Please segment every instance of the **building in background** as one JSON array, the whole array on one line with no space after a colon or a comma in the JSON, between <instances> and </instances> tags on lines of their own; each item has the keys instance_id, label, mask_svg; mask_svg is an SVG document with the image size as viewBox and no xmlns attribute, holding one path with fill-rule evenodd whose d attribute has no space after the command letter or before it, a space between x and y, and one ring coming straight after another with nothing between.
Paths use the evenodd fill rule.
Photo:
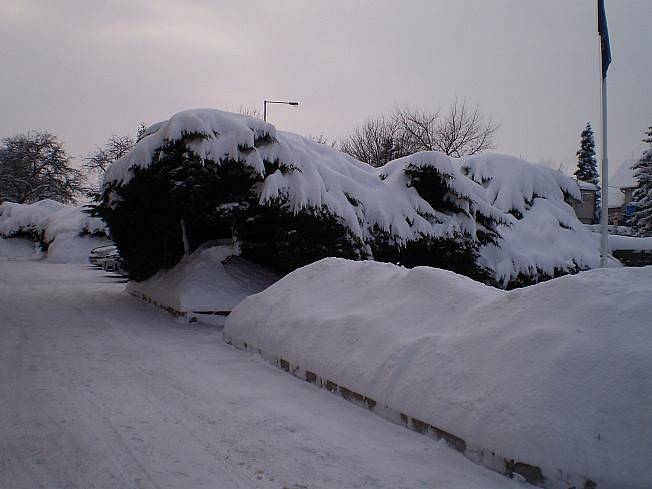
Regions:
<instances>
[{"instance_id":1,"label":"building in background","mask_svg":"<svg viewBox=\"0 0 652 489\"><path fill-rule=\"evenodd\" d=\"M590 183L579 180L577 182L581 192L581 201L573 201L572 205L579 220L585 224L596 224L596 195L598 190L597 186Z\"/></svg>"},{"instance_id":2,"label":"building in background","mask_svg":"<svg viewBox=\"0 0 652 489\"><path fill-rule=\"evenodd\" d=\"M638 186L638 182L634 175L632 167L636 164L637 160L632 159L624 161L609 180L608 203L608 216L609 224L620 225L626 225L634 210L632 203L632 196L634 191Z\"/></svg>"}]
</instances>

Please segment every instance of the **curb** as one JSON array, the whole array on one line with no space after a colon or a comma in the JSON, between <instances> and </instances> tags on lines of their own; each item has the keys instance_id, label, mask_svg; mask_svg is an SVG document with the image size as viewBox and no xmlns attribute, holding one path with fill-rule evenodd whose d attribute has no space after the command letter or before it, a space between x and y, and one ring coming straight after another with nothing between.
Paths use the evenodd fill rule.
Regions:
<instances>
[{"instance_id":1,"label":"curb","mask_svg":"<svg viewBox=\"0 0 652 489\"><path fill-rule=\"evenodd\" d=\"M463 439L457 436L390 406L379 404L376 400L354 391L314 372L303 368L287 359L264 351L246 342L223 333L224 341L238 349L257 354L276 367L300 379L316 385L395 424L401 425L411 430L435 440L445 440L450 447L461 453L472 462L511 478L521 478L534 485L548 489L598 489L598 484L587 477L566 473L558 469L556 474L544 474L539 466L523 462L488 449L472 446ZM599 489L607 489L605 485Z\"/></svg>"}]
</instances>

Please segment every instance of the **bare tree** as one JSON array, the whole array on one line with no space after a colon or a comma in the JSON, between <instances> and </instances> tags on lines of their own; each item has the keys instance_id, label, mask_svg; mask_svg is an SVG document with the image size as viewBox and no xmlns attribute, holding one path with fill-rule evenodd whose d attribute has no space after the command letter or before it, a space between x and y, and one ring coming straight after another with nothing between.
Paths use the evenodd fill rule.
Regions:
<instances>
[{"instance_id":1,"label":"bare tree","mask_svg":"<svg viewBox=\"0 0 652 489\"><path fill-rule=\"evenodd\" d=\"M29 203L48 198L65 203L75 202L76 197L84 190L84 179L82 173L70 165L70 158L66 153L62 143L53 135L47 132L30 131L26 134L22 134L2 139L0 147L0 202L6 200L21 203Z\"/></svg>"},{"instance_id":2,"label":"bare tree","mask_svg":"<svg viewBox=\"0 0 652 489\"><path fill-rule=\"evenodd\" d=\"M100 177L101 178L110 164L125 155L134 148L135 141L130 135L122 136L112 135L105 144L87 155L83 159L83 166L85 170ZM142 126L139 126L140 133Z\"/></svg>"},{"instance_id":3,"label":"bare tree","mask_svg":"<svg viewBox=\"0 0 652 489\"><path fill-rule=\"evenodd\" d=\"M336 149L338 148L338 142L337 140L333 140L329 141L328 137L322 134L317 135L307 134L304 137L320 144L326 145Z\"/></svg>"},{"instance_id":4,"label":"bare tree","mask_svg":"<svg viewBox=\"0 0 652 489\"><path fill-rule=\"evenodd\" d=\"M342 139L339 144L339 149L359 160L374 166L381 166L394 159L410 154L403 134L399 129L397 121L394 117L379 116L368 120L360 126L355 128L352 134Z\"/></svg>"},{"instance_id":5,"label":"bare tree","mask_svg":"<svg viewBox=\"0 0 652 489\"><path fill-rule=\"evenodd\" d=\"M486 121L477 106L472 109L468 108L465 102L456 100L446 112L439 110L432 111L402 107L395 108L391 116L383 116L367 120L362 126L355 128L353 134L340 141L340 149L360 160L379 167L392 159L422 151L439 151L454 157L471 155L494 147L495 135L499 126L490 118Z\"/></svg>"},{"instance_id":6,"label":"bare tree","mask_svg":"<svg viewBox=\"0 0 652 489\"><path fill-rule=\"evenodd\" d=\"M239 113L246 116L254 117L260 119L262 119L262 114L260 110L256 108L249 107L244 105L240 105L237 111Z\"/></svg>"},{"instance_id":7,"label":"bare tree","mask_svg":"<svg viewBox=\"0 0 652 489\"><path fill-rule=\"evenodd\" d=\"M495 135L499 127L490 117L486 122L479 111L478 105L469 109L464 101L460 102L456 100L445 116L441 118L437 127L436 149L450 156L458 157L475 154L485 150L494 148L495 140Z\"/></svg>"},{"instance_id":8,"label":"bare tree","mask_svg":"<svg viewBox=\"0 0 652 489\"><path fill-rule=\"evenodd\" d=\"M411 109L408 107L395 107L392 118L396 126L396 130L401 134L408 154L412 154L419 151L434 151L439 150L437 146L437 141L439 137L440 114L439 110L433 112L417 109Z\"/></svg>"}]
</instances>

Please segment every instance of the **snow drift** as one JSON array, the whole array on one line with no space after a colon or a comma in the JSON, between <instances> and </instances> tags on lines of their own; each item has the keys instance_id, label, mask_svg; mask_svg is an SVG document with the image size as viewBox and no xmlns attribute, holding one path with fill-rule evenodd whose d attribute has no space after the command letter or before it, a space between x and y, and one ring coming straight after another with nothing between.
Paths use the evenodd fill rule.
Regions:
<instances>
[{"instance_id":1,"label":"snow drift","mask_svg":"<svg viewBox=\"0 0 652 489\"><path fill-rule=\"evenodd\" d=\"M7 238L28 239L40 245L49 260L57 262L78 262L83 263L87 261L89 252L92 248L106 243L107 229L105 224L100 219L91 217L84 212L82 208L63 204L50 199L47 199L30 204L21 204L6 202L0 204L0 237Z\"/></svg>"},{"instance_id":2,"label":"snow drift","mask_svg":"<svg viewBox=\"0 0 652 489\"><path fill-rule=\"evenodd\" d=\"M183 257L182 241L195 250L205 240L234 236L240 240L244 256L285 273L325 256L380 260L412 265L432 265L451 269L478 278L488 269L487 281L505 286L593 267L598 261L598 250L588 231L581 226L565 197L580 197L576 183L558 172L503 155L488 155L457 160L436 152L421 152L374 168L327 146L291 133L277 131L273 125L252 117L210 109L184 111L148 129L132 151L111 166L105 176L101 213L110 226L123 256L141 279L162 268L170 268ZM136 248L152 233L167 237ZM151 261L140 264L146 248L150 251ZM152 223L153 213L167 216ZM157 202L145 202L144 195Z\"/></svg>"},{"instance_id":3,"label":"snow drift","mask_svg":"<svg viewBox=\"0 0 652 489\"><path fill-rule=\"evenodd\" d=\"M23 239L7 239L0 237L0 258L14 259L29 258L33 257L37 251L34 243Z\"/></svg>"},{"instance_id":4,"label":"snow drift","mask_svg":"<svg viewBox=\"0 0 652 489\"><path fill-rule=\"evenodd\" d=\"M498 290L444 270L420 267L409 270L389 264L325 259L289 274L263 292L245 299L226 320L225 341L287 361L290 370L309 371L374 401L377 413L388 407L463 439L472 458L511 459L541 468L547 487L582 487L590 479L600 488L645 488L652 479L652 377L652 302L652 267L590 270L514 291Z\"/></svg>"},{"instance_id":5,"label":"snow drift","mask_svg":"<svg viewBox=\"0 0 652 489\"><path fill-rule=\"evenodd\" d=\"M651 251L652 251L652 237L639 237L629 236L609 235L608 240L609 248L612 250ZM599 239L600 234L594 233L595 239Z\"/></svg>"},{"instance_id":6,"label":"snow drift","mask_svg":"<svg viewBox=\"0 0 652 489\"><path fill-rule=\"evenodd\" d=\"M201 318L212 323L223 323L224 314L229 312L246 297L259 292L278 280L279 276L264 268L236 257L232 246L216 246L208 242L192 254L185 257L173 269L160 271L149 279L140 282L130 281L127 285L128 292L189 319Z\"/></svg>"}]
</instances>

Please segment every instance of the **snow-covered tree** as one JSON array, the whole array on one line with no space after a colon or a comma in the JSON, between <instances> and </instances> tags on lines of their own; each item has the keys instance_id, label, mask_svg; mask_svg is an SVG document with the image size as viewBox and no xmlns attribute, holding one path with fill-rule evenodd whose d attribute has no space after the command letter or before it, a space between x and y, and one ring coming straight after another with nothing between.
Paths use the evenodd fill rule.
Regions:
<instances>
[{"instance_id":1,"label":"snow-covered tree","mask_svg":"<svg viewBox=\"0 0 652 489\"><path fill-rule=\"evenodd\" d=\"M600 194L599 177L595 149L594 133L589 121L585 127L581 134L580 147L576 154L578 159L578 167L574 174L577 179L597 186L598 190L595 197L595 219L598 220L600 212Z\"/></svg>"},{"instance_id":2,"label":"snow-covered tree","mask_svg":"<svg viewBox=\"0 0 652 489\"><path fill-rule=\"evenodd\" d=\"M642 140L649 145L633 168L635 177L640 184L633 194L633 202L637 207L630 221L636 232L640 236L652 236L652 126L649 126L645 134L647 136Z\"/></svg>"}]
</instances>

